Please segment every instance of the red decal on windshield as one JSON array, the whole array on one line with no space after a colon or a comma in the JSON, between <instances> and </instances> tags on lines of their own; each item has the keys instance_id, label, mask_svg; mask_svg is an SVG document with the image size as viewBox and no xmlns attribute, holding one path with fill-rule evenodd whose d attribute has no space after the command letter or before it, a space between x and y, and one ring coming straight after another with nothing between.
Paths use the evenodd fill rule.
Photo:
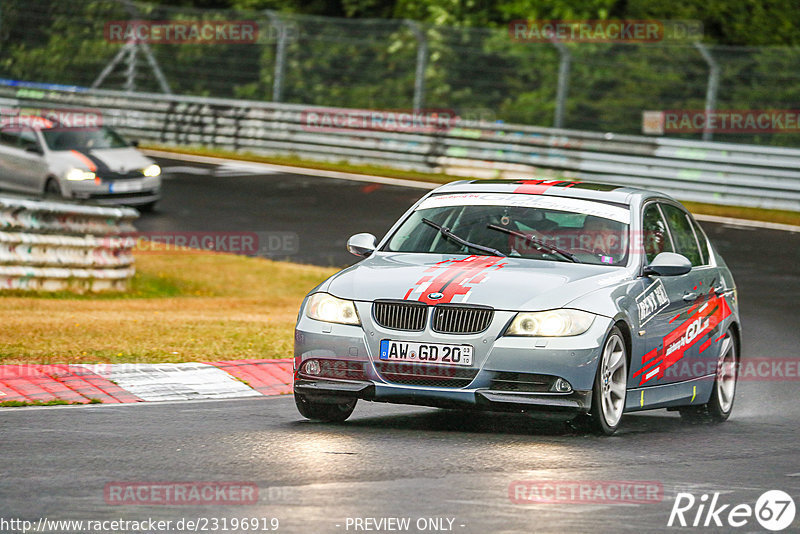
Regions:
<instances>
[{"instance_id":1,"label":"red decal on windshield","mask_svg":"<svg viewBox=\"0 0 800 534\"><path fill-rule=\"evenodd\" d=\"M430 305L452 302L457 296L463 296L459 302L464 302L474 286L485 281L488 271L504 268L503 257L479 256L474 255L458 260L446 260L438 263L426 270L427 274L418 280L407 292L404 296L404 300L415 299ZM432 299L428 296L432 294L441 293L441 297L437 299Z\"/></svg>"},{"instance_id":2,"label":"red decal on windshield","mask_svg":"<svg viewBox=\"0 0 800 534\"><path fill-rule=\"evenodd\" d=\"M542 194L551 187L557 186L567 188L573 186L581 182L566 181L562 180L524 180L519 182L522 185L514 190L514 193L531 194Z\"/></svg>"}]
</instances>

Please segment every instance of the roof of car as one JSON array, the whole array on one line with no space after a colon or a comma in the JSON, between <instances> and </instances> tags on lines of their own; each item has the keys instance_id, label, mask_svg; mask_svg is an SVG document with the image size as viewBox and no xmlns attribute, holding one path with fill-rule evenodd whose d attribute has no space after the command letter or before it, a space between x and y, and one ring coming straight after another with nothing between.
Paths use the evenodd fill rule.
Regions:
<instances>
[{"instance_id":1,"label":"roof of car","mask_svg":"<svg viewBox=\"0 0 800 534\"><path fill-rule=\"evenodd\" d=\"M434 193L481 192L490 192L528 194L558 196L601 201L628 205L634 197L670 197L664 194L641 188L596 182L588 182L572 180L560 180L548 178L532 178L530 179L488 179L466 180L449 183L436 189Z\"/></svg>"}]
</instances>

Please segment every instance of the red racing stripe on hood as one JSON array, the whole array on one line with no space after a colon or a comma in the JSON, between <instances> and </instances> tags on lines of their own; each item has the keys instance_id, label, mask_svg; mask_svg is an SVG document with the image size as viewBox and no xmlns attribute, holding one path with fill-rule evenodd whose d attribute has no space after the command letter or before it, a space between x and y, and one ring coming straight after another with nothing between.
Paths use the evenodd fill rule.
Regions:
<instances>
[{"instance_id":1,"label":"red racing stripe on hood","mask_svg":"<svg viewBox=\"0 0 800 534\"><path fill-rule=\"evenodd\" d=\"M95 172L97 170L97 166L87 157L83 154L76 150L69 151L76 157L82 161L87 167L89 171Z\"/></svg>"}]
</instances>

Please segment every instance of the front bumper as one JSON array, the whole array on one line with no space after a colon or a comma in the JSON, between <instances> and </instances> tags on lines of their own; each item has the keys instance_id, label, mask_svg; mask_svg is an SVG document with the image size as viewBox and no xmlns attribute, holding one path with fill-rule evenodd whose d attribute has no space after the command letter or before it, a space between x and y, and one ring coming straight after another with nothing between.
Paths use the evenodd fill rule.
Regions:
<instances>
[{"instance_id":1,"label":"front bumper","mask_svg":"<svg viewBox=\"0 0 800 534\"><path fill-rule=\"evenodd\" d=\"M592 391L577 391L567 394L494 391L487 389L468 389L446 390L439 388L415 387L373 382L298 378L294 384L294 393L302 395L316 402L334 402L353 398L387 403L494 411L526 413L549 419L573 419L577 414L587 413L591 407Z\"/></svg>"},{"instance_id":2,"label":"front bumper","mask_svg":"<svg viewBox=\"0 0 800 534\"><path fill-rule=\"evenodd\" d=\"M143 177L141 178L132 178L121 180L102 180L76 181L72 182L62 181L62 187L67 189L73 199L86 200L96 204L105 205L123 205L136 206L158 201L161 195L161 177Z\"/></svg>"},{"instance_id":3,"label":"front bumper","mask_svg":"<svg viewBox=\"0 0 800 534\"><path fill-rule=\"evenodd\" d=\"M364 326L333 324L312 320L301 313L295 333L295 392L322 402L334 402L345 397L391 403L497 411L527 412L547 417L572 418L577 414L589 412L591 405L591 393L602 345L613 323L611 319L598 316L588 331L578 336L555 338L503 337L502 333L514 314L510 312L496 312L496 320L485 333L473 335L444 335L429 331L410 333L384 330L370 320L369 308L359 308L359 314ZM450 366L426 366L443 371L425 376L426 380L410 380L386 369L386 362L378 358L381 339L394 339L435 343L471 344L474 348L474 365L465 373L466 368ZM312 376L298 371L309 358L318 360L334 371ZM573 387L568 393L558 393L548 386L558 378L565 380ZM514 380L527 380L531 378L545 380L543 386L515 388ZM417 368L407 372L416 377Z\"/></svg>"}]
</instances>

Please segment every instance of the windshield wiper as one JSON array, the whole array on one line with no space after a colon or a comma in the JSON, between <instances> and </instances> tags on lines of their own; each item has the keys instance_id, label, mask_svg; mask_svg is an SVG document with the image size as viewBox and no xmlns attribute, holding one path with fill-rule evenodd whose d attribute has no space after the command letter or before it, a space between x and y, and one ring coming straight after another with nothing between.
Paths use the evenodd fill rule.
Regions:
<instances>
[{"instance_id":1,"label":"windshield wiper","mask_svg":"<svg viewBox=\"0 0 800 534\"><path fill-rule=\"evenodd\" d=\"M444 237L464 246L487 253L491 254L495 256L506 257L506 255L496 249L478 244L472 243L452 233L449 228L443 227L436 223L426 218L422 218L422 222L438 230Z\"/></svg>"},{"instance_id":2,"label":"windshield wiper","mask_svg":"<svg viewBox=\"0 0 800 534\"><path fill-rule=\"evenodd\" d=\"M518 231L513 230L492 224L488 224L487 228L499 231L511 235L524 239L538 248L561 256L574 263L580 263L576 256L569 252L546 243L531 236Z\"/></svg>"}]
</instances>

